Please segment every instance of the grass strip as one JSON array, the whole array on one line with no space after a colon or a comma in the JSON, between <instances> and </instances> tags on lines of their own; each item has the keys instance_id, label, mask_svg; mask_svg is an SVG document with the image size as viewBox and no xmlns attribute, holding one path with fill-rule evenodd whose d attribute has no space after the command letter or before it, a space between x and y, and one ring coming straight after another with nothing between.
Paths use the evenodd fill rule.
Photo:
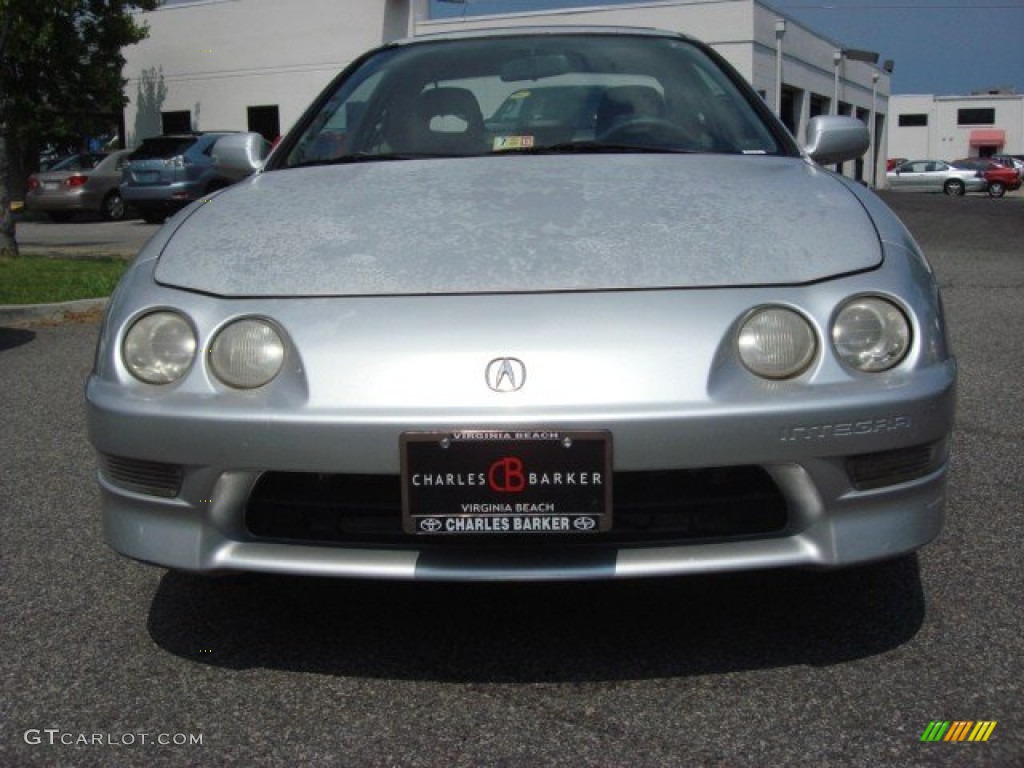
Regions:
<instances>
[{"instance_id":1,"label":"grass strip","mask_svg":"<svg viewBox=\"0 0 1024 768\"><path fill-rule=\"evenodd\" d=\"M118 258L84 258L66 259L26 255L11 259L0 259L0 305L55 303L83 299L109 297L130 261Z\"/></svg>"}]
</instances>

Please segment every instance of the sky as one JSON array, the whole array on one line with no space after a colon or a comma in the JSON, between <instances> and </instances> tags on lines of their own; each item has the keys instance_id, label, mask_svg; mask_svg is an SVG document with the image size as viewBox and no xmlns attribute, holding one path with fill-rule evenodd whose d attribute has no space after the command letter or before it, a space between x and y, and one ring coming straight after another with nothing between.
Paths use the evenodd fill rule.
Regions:
<instances>
[{"instance_id":1,"label":"sky","mask_svg":"<svg viewBox=\"0 0 1024 768\"><path fill-rule=\"evenodd\" d=\"M766 4L842 47L877 51L881 60L893 59L892 92L898 94L962 95L1002 87L1024 95L1024 0L766 0ZM630 0L467 0L463 3L431 0L431 16L436 18L616 4L629 4Z\"/></svg>"}]
</instances>

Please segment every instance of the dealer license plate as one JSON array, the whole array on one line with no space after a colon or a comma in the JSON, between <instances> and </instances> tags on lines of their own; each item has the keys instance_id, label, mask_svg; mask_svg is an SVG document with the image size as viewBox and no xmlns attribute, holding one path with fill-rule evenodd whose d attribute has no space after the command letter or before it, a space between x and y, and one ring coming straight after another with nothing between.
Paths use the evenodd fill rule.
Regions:
<instances>
[{"instance_id":1,"label":"dealer license plate","mask_svg":"<svg viewBox=\"0 0 1024 768\"><path fill-rule=\"evenodd\" d=\"M611 434L604 431L529 430L523 429L404 433L401 439L403 522L405 532L412 534L455 535L492 534L588 534L611 529Z\"/></svg>"}]
</instances>

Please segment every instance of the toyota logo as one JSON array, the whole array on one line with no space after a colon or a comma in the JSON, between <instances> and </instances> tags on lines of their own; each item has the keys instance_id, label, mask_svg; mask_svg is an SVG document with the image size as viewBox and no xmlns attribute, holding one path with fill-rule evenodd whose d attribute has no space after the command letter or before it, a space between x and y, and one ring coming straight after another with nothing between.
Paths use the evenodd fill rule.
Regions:
<instances>
[{"instance_id":1,"label":"toyota logo","mask_svg":"<svg viewBox=\"0 0 1024 768\"><path fill-rule=\"evenodd\" d=\"M490 361L486 367L485 376L488 387L495 392L512 392L521 389L525 383L526 371L524 363L517 358L503 357Z\"/></svg>"},{"instance_id":2,"label":"toyota logo","mask_svg":"<svg viewBox=\"0 0 1024 768\"><path fill-rule=\"evenodd\" d=\"M420 530L427 532L438 532L442 527L441 521L436 518L427 518L420 521Z\"/></svg>"}]
</instances>

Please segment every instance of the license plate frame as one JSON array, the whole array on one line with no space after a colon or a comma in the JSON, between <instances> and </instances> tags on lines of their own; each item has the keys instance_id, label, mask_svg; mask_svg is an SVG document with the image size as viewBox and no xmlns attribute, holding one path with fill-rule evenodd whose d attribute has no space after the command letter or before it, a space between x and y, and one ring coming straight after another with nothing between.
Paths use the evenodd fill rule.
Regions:
<instances>
[{"instance_id":1,"label":"license plate frame","mask_svg":"<svg viewBox=\"0 0 1024 768\"><path fill-rule=\"evenodd\" d=\"M418 536L466 536L488 534L515 537L532 534L585 536L612 529L612 435L605 430L516 429L508 430L485 429L408 432L401 434L402 522L404 532Z\"/></svg>"}]
</instances>

